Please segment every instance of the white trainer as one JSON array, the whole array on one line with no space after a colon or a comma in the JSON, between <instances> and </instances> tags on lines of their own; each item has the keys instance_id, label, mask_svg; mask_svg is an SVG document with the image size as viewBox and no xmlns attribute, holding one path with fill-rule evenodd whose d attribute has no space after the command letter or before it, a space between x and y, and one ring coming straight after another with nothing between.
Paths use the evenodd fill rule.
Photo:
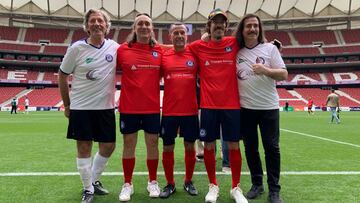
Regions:
<instances>
[{"instance_id":1,"label":"white trainer","mask_svg":"<svg viewBox=\"0 0 360 203\"><path fill-rule=\"evenodd\" d=\"M213 184L209 184L209 191L205 197L205 202L210 203L216 203L217 199L219 195L219 188L218 186Z\"/></svg>"},{"instance_id":2,"label":"white trainer","mask_svg":"<svg viewBox=\"0 0 360 203\"><path fill-rule=\"evenodd\" d=\"M244 196L241 189L240 188L239 184L238 186L233 188L233 189L230 190L230 194L231 198L235 200L236 203L248 203L248 201Z\"/></svg>"},{"instance_id":3,"label":"white trainer","mask_svg":"<svg viewBox=\"0 0 360 203\"><path fill-rule=\"evenodd\" d=\"M229 167L222 167L222 172L225 173L230 174L231 172L231 168Z\"/></svg>"},{"instance_id":4,"label":"white trainer","mask_svg":"<svg viewBox=\"0 0 360 203\"><path fill-rule=\"evenodd\" d=\"M149 197L153 197L154 198L159 197L160 193L160 188L157 181L150 181L152 182L148 182L148 184L147 189L149 193Z\"/></svg>"},{"instance_id":5,"label":"white trainer","mask_svg":"<svg viewBox=\"0 0 360 203\"><path fill-rule=\"evenodd\" d=\"M126 183L122 186L122 187L121 191L119 195L119 200L122 202L130 201L131 197L131 196L134 192L134 189L132 184Z\"/></svg>"}]
</instances>

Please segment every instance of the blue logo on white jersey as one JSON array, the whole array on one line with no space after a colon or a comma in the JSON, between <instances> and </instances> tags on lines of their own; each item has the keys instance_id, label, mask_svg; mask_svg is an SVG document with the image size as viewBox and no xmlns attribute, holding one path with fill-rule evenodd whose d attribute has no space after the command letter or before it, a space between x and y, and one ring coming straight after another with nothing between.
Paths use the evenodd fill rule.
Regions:
<instances>
[{"instance_id":1,"label":"blue logo on white jersey","mask_svg":"<svg viewBox=\"0 0 360 203\"><path fill-rule=\"evenodd\" d=\"M226 47L225 50L227 52L231 52L232 50L232 48L230 47Z\"/></svg>"},{"instance_id":2,"label":"blue logo on white jersey","mask_svg":"<svg viewBox=\"0 0 360 203\"><path fill-rule=\"evenodd\" d=\"M154 51L153 50L152 54L156 59L158 56L158 52Z\"/></svg>"},{"instance_id":3,"label":"blue logo on white jersey","mask_svg":"<svg viewBox=\"0 0 360 203\"><path fill-rule=\"evenodd\" d=\"M190 60L189 59L186 63L187 66L189 67L193 67L194 66L194 62Z\"/></svg>"},{"instance_id":4,"label":"blue logo on white jersey","mask_svg":"<svg viewBox=\"0 0 360 203\"><path fill-rule=\"evenodd\" d=\"M109 54L105 54L107 55L105 57L106 61L111 62L113 61L113 56Z\"/></svg>"}]
</instances>

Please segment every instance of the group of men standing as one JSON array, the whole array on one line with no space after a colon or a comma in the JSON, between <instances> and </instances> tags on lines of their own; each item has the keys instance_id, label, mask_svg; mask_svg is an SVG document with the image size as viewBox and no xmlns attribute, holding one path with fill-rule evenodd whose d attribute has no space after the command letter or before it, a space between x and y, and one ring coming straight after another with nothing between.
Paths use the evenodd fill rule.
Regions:
<instances>
[{"instance_id":1,"label":"group of men standing","mask_svg":"<svg viewBox=\"0 0 360 203\"><path fill-rule=\"evenodd\" d=\"M279 104L275 81L287 79L286 67L276 46L265 42L261 21L258 16L251 14L244 16L237 28L234 36L224 37L229 22L226 13L217 8L209 14L205 30L209 35L209 39L199 40L187 45L187 30L183 23L173 24L170 28L170 36L173 47L162 46L157 43L154 37L152 20L148 14L140 14L136 16L131 32L126 42L120 46L115 42L105 38L110 28L110 18L103 11L91 9L85 14L84 29L89 35L87 39L76 42L69 47L59 70L59 86L65 109L65 116L69 118L67 138L77 140L77 165L84 188L82 202L92 202L95 194L103 195L108 193L100 181L100 176L115 147L115 118L114 109L115 75L116 69L122 71L121 92L119 105L120 119L119 124L123 139L122 165L124 174L124 182L119 195L119 201L129 201L134 191L132 180L136 157L135 152L139 129L144 130L147 153L146 162L149 173L147 188L150 197L158 197L167 198L176 191L174 176L174 146L179 128L180 136L184 137L185 159L185 175L183 187L191 195L199 195L192 181L196 158L194 142L198 139L205 142L204 160L209 182L209 190L205 197L205 202L217 202L219 190L216 174L215 143L220 137L220 128L224 140L228 146L232 181L230 195L237 203L248 203L240 187L242 160L239 144L240 139L244 140L246 156L251 175L252 187L246 195L248 199L255 199L264 192L263 181L263 172L258 147L259 143L257 129L259 125L264 148L269 190L269 199L271 203L283 202L280 196ZM162 192L157 181L157 172L159 155L158 144L159 133L163 141L162 161L167 182ZM196 77L200 76L200 125L198 118L198 106L196 96ZM160 115L160 89L159 80L164 77L164 94L162 115ZM92 141L99 142L99 151L91 160ZM74 74L70 93L67 80L69 74Z\"/></svg>"}]
</instances>

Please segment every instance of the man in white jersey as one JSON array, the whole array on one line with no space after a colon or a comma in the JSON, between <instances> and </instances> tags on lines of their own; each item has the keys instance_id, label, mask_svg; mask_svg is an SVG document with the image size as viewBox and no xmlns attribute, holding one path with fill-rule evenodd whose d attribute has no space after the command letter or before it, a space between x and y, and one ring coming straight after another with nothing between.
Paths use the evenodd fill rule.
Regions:
<instances>
[{"instance_id":1,"label":"man in white jersey","mask_svg":"<svg viewBox=\"0 0 360 203\"><path fill-rule=\"evenodd\" d=\"M26 95L24 102L24 106L25 110L24 108L24 113L28 114L29 112L29 108L28 110L29 104L29 100L27 96Z\"/></svg>"},{"instance_id":2,"label":"man in white jersey","mask_svg":"<svg viewBox=\"0 0 360 203\"><path fill-rule=\"evenodd\" d=\"M104 170L108 160L114 150L116 137L114 104L115 86L115 72L118 44L112 40L105 39L105 35L109 33L110 27L110 18L106 13L100 10L90 9L85 15L83 26L89 37L78 41L72 44L68 49L59 70L59 87L65 110L64 114L69 120L67 138L77 140L77 167L79 171L82 183L84 188L81 202L86 203L93 202L94 193L98 195L105 195L109 193L102 185L100 181L100 175ZM91 161L91 152L93 141L99 142L99 150ZM70 95L69 93L68 77L71 73L73 76Z\"/></svg>"},{"instance_id":3,"label":"man in white jersey","mask_svg":"<svg viewBox=\"0 0 360 203\"><path fill-rule=\"evenodd\" d=\"M283 201L279 194L280 190L279 177L280 179L280 160L279 137L279 97L276 88L276 81L285 80L288 74L285 65L277 48L270 43L265 43L261 20L255 14L246 14L240 22L236 31L236 36L240 49L237 55L237 71L241 109L241 117L246 119L241 119L241 131L244 139L246 159L251 173L252 186L250 190L247 194L247 199L254 199L264 192L263 181L262 183L263 172L258 147L259 143L257 129L259 125L263 146L264 146L267 175L267 179L269 190L269 199L270 203L282 203Z\"/></svg>"}]
</instances>

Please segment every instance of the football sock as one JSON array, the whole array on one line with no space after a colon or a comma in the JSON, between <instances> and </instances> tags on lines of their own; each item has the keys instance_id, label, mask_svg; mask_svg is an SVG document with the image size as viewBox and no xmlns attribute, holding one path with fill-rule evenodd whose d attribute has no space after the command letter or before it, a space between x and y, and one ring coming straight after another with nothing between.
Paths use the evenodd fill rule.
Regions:
<instances>
[{"instance_id":1,"label":"football sock","mask_svg":"<svg viewBox=\"0 0 360 203\"><path fill-rule=\"evenodd\" d=\"M174 176L174 151L170 151L172 152L163 152L162 155L162 161L164 169L165 176L168 184L175 185Z\"/></svg>"},{"instance_id":2,"label":"football sock","mask_svg":"<svg viewBox=\"0 0 360 203\"><path fill-rule=\"evenodd\" d=\"M209 150L205 148L204 151L204 161L208 177L210 183L217 185L216 174L216 164L215 155L215 151L216 150L212 149Z\"/></svg>"},{"instance_id":3,"label":"football sock","mask_svg":"<svg viewBox=\"0 0 360 203\"><path fill-rule=\"evenodd\" d=\"M80 174L80 177L83 184L84 189L90 191L92 194L94 191L94 189L91 183L91 157L87 158L78 158L76 159L77 163L77 168Z\"/></svg>"},{"instance_id":4,"label":"football sock","mask_svg":"<svg viewBox=\"0 0 360 203\"><path fill-rule=\"evenodd\" d=\"M154 160L147 159L147 166L149 174L149 182L154 181L158 180L157 179L157 173L158 163L158 159L152 159Z\"/></svg>"},{"instance_id":5,"label":"football sock","mask_svg":"<svg viewBox=\"0 0 360 203\"><path fill-rule=\"evenodd\" d=\"M94 157L93 161L92 170L92 183L96 183L94 182L99 181L101 175L105 168L107 164L108 159L109 159L108 157L104 157L99 154L99 152L97 152Z\"/></svg>"},{"instance_id":6,"label":"football sock","mask_svg":"<svg viewBox=\"0 0 360 203\"><path fill-rule=\"evenodd\" d=\"M236 149L234 150L229 150L229 157L232 179L232 188L236 187L240 181L241 171L242 163L242 159L240 149Z\"/></svg>"},{"instance_id":7,"label":"football sock","mask_svg":"<svg viewBox=\"0 0 360 203\"><path fill-rule=\"evenodd\" d=\"M135 163L135 158L123 158L122 161L124 176L124 182L126 183L130 183L131 185L132 181L132 177L134 169Z\"/></svg>"},{"instance_id":8,"label":"football sock","mask_svg":"<svg viewBox=\"0 0 360 203\"><path fill-rule=\"evenodd\" d=\"M196 154L195 150L186 150L185 153L185 182L193 181L192 180L192 178L195 166L196 160Z\"/></svg>"}]
</instances>

